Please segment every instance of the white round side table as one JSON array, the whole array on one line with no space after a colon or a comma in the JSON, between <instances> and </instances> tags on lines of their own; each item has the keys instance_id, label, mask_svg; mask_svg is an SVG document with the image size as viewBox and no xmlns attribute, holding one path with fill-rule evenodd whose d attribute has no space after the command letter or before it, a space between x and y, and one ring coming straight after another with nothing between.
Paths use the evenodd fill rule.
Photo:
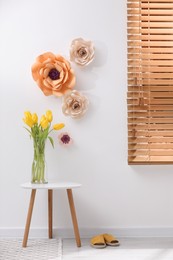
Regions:
<instances>
[{"instance_id":1,"label":"white round side table","mask_svg":"<svg viewBox=\"0 0 173 260\"><path fill-rule=\"evenodd\" d=\"M81 248L81 241L79 232L78 225L75 208L72 191L72 189L77 188L78 188L82 185L78 183L66 182L50 182L46 184L33 184L28 182L21 185L22 188L29 189L31 190L31 194L28 212L27 217L24 234L22 247L27 247L27 243L32 215L36 192L36 190L43 189L47 190L48 192L48 233L50 240L53 236L52 227L52 223L53 215L52 217L53 203L53 190L66 190L67 192L71 215L74 231L77 246Z\"/></svg>"}]
</instances>

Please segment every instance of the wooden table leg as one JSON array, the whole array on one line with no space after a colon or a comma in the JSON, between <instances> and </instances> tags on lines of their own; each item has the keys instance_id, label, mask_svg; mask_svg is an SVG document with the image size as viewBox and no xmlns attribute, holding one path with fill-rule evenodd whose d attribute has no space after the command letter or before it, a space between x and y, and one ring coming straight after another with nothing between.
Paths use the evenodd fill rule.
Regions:
<instances>
[{"instance_id":1,"label":"wooden table leg","mask_svg":"<svg viewBox=\"0 0 173 260\"><path fill-rule=\"evenodd\" d=\"M25 247L27 246L28 235L29 233L30 226L32 214L34 203L36 191L36 189L32 189L30 200L30 202L27 216L27 220L26 222L24 235L23 242L22 246Z\"/></svg>"},{"instance_id":2,"label":"wooden table leg","mask_svg":"<svg viewBox=\"0 0 173 260\"><path fill-rule=\"evenodd\" d=\"M52 227L52 214L53 202L52 204L53 196L53 191L54 190L50 189L48 191L48 233L50 240L53 236Z\"/></svg>"},{"instance_id":3,"label":"wooden table leg","mask_svg":"<svg viewBox=\"0 0 173 260\"><path fill-rule=\"evenodd\" d=\"M67 192L69 203L71 214L73 225L75 235L76 241L77 246L80 247L81 247L81 242L78 226L77 219L75 209L74 202L73 198L72 189L67 189Z\"/></svg>"}]
</instances>

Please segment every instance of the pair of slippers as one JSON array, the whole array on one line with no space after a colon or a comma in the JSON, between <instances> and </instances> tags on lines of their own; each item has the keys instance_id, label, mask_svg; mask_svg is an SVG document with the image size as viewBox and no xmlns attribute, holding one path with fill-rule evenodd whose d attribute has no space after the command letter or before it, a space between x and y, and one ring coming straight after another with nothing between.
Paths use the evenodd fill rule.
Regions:
<instances>
[{"instance_id":1,"label":"pair of slippers","mask_svg":"<svg viewBox=\"0 0 173 260\"><path fill-rule=\"evenodd\" d=\"M100 248L104 248L108 245L109 246L119 246L120 244L117 238L114 236L110 234L102 234L100 235L94 236L90 241L90 245L95 248L102 249Z\"/></svg>"}]
</instances>

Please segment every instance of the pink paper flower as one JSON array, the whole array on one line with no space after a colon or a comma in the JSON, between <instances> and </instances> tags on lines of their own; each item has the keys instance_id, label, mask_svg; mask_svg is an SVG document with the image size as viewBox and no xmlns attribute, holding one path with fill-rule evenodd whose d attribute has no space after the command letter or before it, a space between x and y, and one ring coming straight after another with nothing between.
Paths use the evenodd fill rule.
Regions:
<instances>
[{"instance_id":1,"label":"pink paper flower","mask_svg":"<svg viewBox=\"0 0 173 260\"><path fill-rule=\"evenodd\" d=\"M72 144L73 142L72 138L70 137L69 133L65 132L62 133L58 136L59 142L61 145L68 146Z\"/></svg>"}]
</instances>

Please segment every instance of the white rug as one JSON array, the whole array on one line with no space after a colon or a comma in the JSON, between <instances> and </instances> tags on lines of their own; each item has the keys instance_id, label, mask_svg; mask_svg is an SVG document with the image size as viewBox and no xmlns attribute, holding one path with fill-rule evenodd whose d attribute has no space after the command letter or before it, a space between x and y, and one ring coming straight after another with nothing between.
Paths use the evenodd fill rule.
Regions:
<instances>
[{"instance_id":1,"label":"white rug","mask_svg":"<svg viewBox=\"0 0 173 260\"><path fill-rule=\"evenodd\" d=\"M0 260L61 260L62 258L62 243L61 239L29 239L27 245L26 249L22 247L22 239L0 239Z\"/></svg>"}]
</instances>

